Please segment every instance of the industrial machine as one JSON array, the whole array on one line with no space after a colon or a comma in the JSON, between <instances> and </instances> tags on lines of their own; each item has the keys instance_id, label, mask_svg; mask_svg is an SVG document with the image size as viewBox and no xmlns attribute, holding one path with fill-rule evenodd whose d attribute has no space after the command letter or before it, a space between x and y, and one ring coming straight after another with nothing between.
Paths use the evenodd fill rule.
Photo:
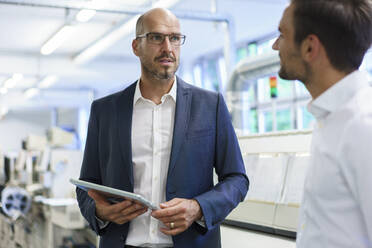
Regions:
<instances>
[{"instance_id":1,"label":"industrial machine","mask_svg":"<svg viewBox=\"0 0 372 248\"><path fill-rule=\"evenodd\" d=\"M82 160L82 154L81 150L66 149L63 145L69 145L73 140L74 135L58 128L51 128L48 133L48 138L45 136L29 135L24 142L22 150L18 152L0 153L0 181L2 190L1 195L0 234L1 243L0 248L18 247L37 248L72 247L95 247L96 241L95 235L86 228L87 224L81 214L76 201L75 188L69 181L71 177L78 178Z\"/></svg>"},{"instance_id":2,"label":"industrial machine","mask_svg":"<svg viewBox=\"0 0 372 248\"><path fill-rule=\"evenodd\" d=\"M302 195L306 172L310 161L309 151L311 139L311 131L295 131L291 132L282 132L241 137L239 139L247 174L250 180L250 188L245 200L226 218L225 223L250 229L291 237L295 237L296 233L300 203L302 199Z\"/></svg>"},{"instance_id":3,"label":"industrial machine","mask_svg":"<svg viewBox=\"0 0 372 248\"><path fill-rule=\"evenodd\" d=\"M250 187L246 198L226 219L225 223L260 231L292 237L296 236L298 218L306 172L311 158L309 153L312 129L302 129L299 120L304 120L298 115L299 105L308 103L310 97L297 89L294 82L288 82L294 90L288 98L278 98L277 84L276 80L272 81L280 67L280 61L277 53L273 52L243 60L238 64L232 74L227 88L226 97L227 104L231 113L234 126L239 134L239 141L247 173L250 180ZM293 120L296 121L292 128L297 125L300 129L295 131L276 131L278 124L277 115L279 99L282 105L288 107L288 112L292 111ZM248 118L254 110L259 118L269 120L258 123L259 134L244 135L241 130L246 131L248 126L253 124L248 122L252 120ZM255 97L246 97L254 88ZM272 132L267 132L268 123L272 124ZM269 80L260 80L264 78L271 78ZM257 89L261 89L260 93Z\"/></svg>"}]
</instances>

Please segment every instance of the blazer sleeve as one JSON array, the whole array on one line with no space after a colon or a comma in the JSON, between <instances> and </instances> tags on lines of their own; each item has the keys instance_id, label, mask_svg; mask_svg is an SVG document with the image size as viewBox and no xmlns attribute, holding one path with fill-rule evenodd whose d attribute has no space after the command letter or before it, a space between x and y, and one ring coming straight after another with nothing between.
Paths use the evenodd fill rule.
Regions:
<instances>
[{"instance_id":1,"label":"blazer sleeve","mask_svg":"<svg viewBox=\"0 0 372 248\"><path fill-rule=\"evenodd\" d=\"M206 228L209 230L213 228L224 220L227 215L238 205L238 203L244 200L249 187L249 181L246 175L245 169L241 153L236 135L231 122L231 118L226 105L221 94L218 94L216 121L215 163L215 170L218 176L218 184L214 186L211 190L204 193L196 197L195 198L200 205L205 219Z\"/></svg>"},{"instance_id":2,"label":"blazer sleeve","mask_svg":"<svg viewBox=\"0 0 372 248\"><path fill-rule=\"evenodd\" d=\"M91 182L101 184L101 178L99 166L99 152L98 148L99 136L99 130L97 113L96 106L96 102L93 102L91 108L89 121L88 126L88 131L84 154L82 166L80 174L80 179ZM88 222L90 226L98 235L102 235L105 229L100 229L98 221L95 214L96 209L94 200L90 198L86 191L82 190L77 187L76 190L79 207L81 212L84 217Z\"/></svg>"}]
</instances>

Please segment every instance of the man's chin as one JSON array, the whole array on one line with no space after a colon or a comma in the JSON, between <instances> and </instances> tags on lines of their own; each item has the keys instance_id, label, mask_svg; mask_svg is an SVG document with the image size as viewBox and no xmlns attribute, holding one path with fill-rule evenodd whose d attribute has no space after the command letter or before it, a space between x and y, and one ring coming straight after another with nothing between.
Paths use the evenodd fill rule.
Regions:
<instances>
[{"instance_id":1,"label":"man's chin","mask_svg":"<svg viewBox=\"0 0 372 248\"><path fill-rule=\"evenodd\" d=\"M169 68L166 69L159 73L157 74L160 75L165 79L169 79L173 78L176 72L176 71L173 70Z\"/></svg>"},{"instance_id":2,"label":"man's chin","mask_svg":"<svg viewBox=\"0 0 372 248\"><path fill-rule=\"evenodd\" d=\"M168 80L174 78L176 71L177 68L171 67L148 67L144 66L144 69L149 73L155 78L158 80Z\"/></svg>"},{"instance_id":3,"label":"man's chin","mask_svg":"<svg viewBox=\"0 0 372 248\"><path fill-rule=\"evenodd\" d=\"M290 75L284 70L283 69L282 67L278 73L279 77L286 80L296 80L296 78Z\"/></svg>"},{"instance_id":4,"label":"man's chin","mask_svg":"<svg viewBox=\"0 0 372 248\"><path fill-rule=\"evenodd\" d=\"M176 72L167 72L165 73L157 73L157 77L160 79L166 80L171 79L174 77L175 73Z\"/></svg>"}]
</instances>

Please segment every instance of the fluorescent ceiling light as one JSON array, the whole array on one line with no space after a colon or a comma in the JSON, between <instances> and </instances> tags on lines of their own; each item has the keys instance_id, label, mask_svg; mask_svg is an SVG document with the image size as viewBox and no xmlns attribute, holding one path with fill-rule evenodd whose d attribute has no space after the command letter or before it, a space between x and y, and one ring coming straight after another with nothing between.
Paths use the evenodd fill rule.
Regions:
<instances>
[{"instance_id":1,"label":"fluorescent ceiling light","mask_svg":"<svg viewBox=\"0 0 372 248\"><path fill-rule=\"evenodd\" d=\"M7 79L4 83L4 87L9 89L14 87L16 85L16 81L15 81L11 78Z\"/></svg>"},{"instance_id":2,"label":"fluorescent ceiling light","mask_svg":"<svg viewBox=\"0 0 372 248\"><path fill-rule=\"evenodd\" d=\"M169 8L176 4L176 3L180 1L178 0L160 0L156 2L151 6L154 8L158 8L156 7L163 8Z\"/></svg>"},{"instance_id":3,"label":"fluorescent ceiling light","mask_svg":"<svg viewBox=\"0 0 372 248\"><path fill-rule=\"evenodd\" d=\"M15 73L14 75L13 73L12 79L16 81L18 81L22 79L23 79L23 75L19 73Z\"/></svg>"},{"instance_id":4,"label":"fluorescent ceiling light","mask_svg":"<svg viewBox=\"0 0 372 248\"><path fill-rule=\"evenodd\" d=\"M54 75L49 75L51 76L47 76L43 78L43 79L38 85L39 88L47 88L54 84L58 79L58 77Z\"/></svg>"},{"instance_id":5,"label":"fluorescent ceiling light","mask_svg":"<svg viewBox=\"0 0 372 248\"><path fill-rule=\"evenodd\" d=\"M140 6L145 4L151 1L147 0L123 0L125 1L121 0L117 0L115 1L119 3L121 2L124 4L122 5L133 6ZM153 1L155 0L150 0ZM114 0L113 2L115 2Z\"/></svg>"},{"instance_id":6,"label":"fluorescent ceiling light","mask_svg":"<svg viewBox=\"0 0 372 248\"><path fill-rule=\"evenodd\" d=\"M80 11L79 11L77 15L76 16L76 20L80 22L86 22L90 20L96 13L96 10L92 10L84 9Z\"/></svg>"},{"instance_id":7,"label":"fluorescent ceiling light","mask_svg":"<svg viewBox=\"0 0 372 248\"><path fill-rule=\"evenodd\" d=\"M99 40L79 54L74 58L74 62L78 64L82 64L90 60L95 57L99 54L101 53L123 37L130 34L134 31L137 20L140 15L136 15L136 16L132 18L121 26Z\"/></svg>"},{"instance_id":8,"label":"fluorescent ceiling light","mask_svg":"<svg viewBox=\"0 0 372 248\"><path fill-rule=\"evenodd\" d=\"M72 35L74 30L74 27L70 25L64 25L61 29L46 42L42 47L40 52L44 55L48 55L55 51L56 49L62 45L62 43Z\"/></svg>"},{"instance_id":9,"label":"fluorescent ceiling light","mask_svg":"<svg viewBox=\"0 0 372 248\"><path fill-rule=\"evenodd\" d=\"M7 79L4 83L4 87L8 89L15 87L15 86L17 83L18 82L23 78L23 75L19 73L15 73L11 78Z\"/></svg>"},{"instance_id":10,"label":"fluorescent ceiling light","mask_svg":"<svg viewBox=\"0 0 372 248\"><path fill-rule=\"evenodd\" d=\"M4 117L9 111L9 108L7 106L3 106L1 107L0 108L0 117Z\"/></svg>"},{"instance_id":11,"label":"fluorescent ceiling light","mask_svg":"<svg viewBox=\"0 0 372 248\"><path fill-rule=\"evenodd\" d=\"M27 99L29 99L33 97L39 93L41 91L37 88L31 88L27 90L26 90L24 94L24 97Z\"/></svg>"},{"instance_id":12,"label":"fluorescent ceiling light","mask_svg":"<svg viewBox=\"0 0 372 248\"><path fill-rule=\"evenodd\" d=\"M1 88L0 89L0 94L6 94L8 91L8 89L4 87L3 87Z\"/></svg>"},{"instance_id":13,"label":"fluorescent ceiling light","mask_svg":"<svg viewBox=\"0 0 372 248\"><path fill-rule=\"evenodd\" d=\"M74 57L73 61L78 64L82 64L89 61L103 52L119 40L126 36L134 33L135 27L137 20L140 15L136 15L120 26L103 37ZM152 7L157 7L170 8L181 0L158 0Z\"/></svg>"}]
</instances>

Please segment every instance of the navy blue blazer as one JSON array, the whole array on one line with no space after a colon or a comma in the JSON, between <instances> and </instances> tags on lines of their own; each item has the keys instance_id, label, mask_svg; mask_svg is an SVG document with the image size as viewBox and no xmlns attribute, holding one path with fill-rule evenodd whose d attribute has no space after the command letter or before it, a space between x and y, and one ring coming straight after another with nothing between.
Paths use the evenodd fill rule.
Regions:
<instances>
[{"instance_id":1,"label":"navy blue blazer","mask_svg":"<svg viewBox=\"0 0 372 248\"><path fill-rule=\"evenodd\" d=\"M172 237L175 248L217 248L221 246L219 225L230 212L245 198L249 185L237 139L233 128L228 110L221 94L204 90L188 84L177 77L177 96L173 140L166 186L166 197L167 201L176 197L181 198L196 199L200 204L206 223L205 228L195 223L182 233ZM136 84L134 83L125 90L92 102L87 139L81 171L80 179L124 190L133 192L133 175L131 141L131 131L134 93ZM87 220L94 231L101 236L100 247L106 248L123 247L127 236L129 223L121 225L111 223L104 229L100 231L95 215L95 203L85 192L77 188L77 197L82 214ZM213 168L218 176L218 184L214 185L213 180Z\"/></svg>"}]
</instances>

